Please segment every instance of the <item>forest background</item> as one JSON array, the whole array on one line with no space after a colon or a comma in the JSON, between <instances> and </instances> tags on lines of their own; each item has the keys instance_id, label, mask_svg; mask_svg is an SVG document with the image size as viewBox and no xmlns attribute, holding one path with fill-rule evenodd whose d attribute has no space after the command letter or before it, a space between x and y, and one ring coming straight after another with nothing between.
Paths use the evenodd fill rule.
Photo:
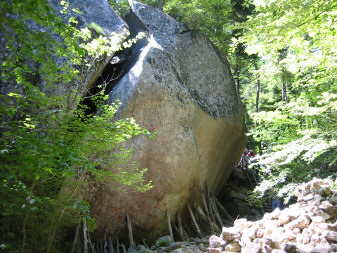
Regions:
<instances>
[{"instance_id":1,"label":"forest background","mask_svg":"<svg viewBox=\"0 0 337 253\"><path fill-rule=\"evenodd\" d=\"M104 106L104 96L97 96L97 103L104 107L102 114L94 117L85 115L85 108L74 109L73 105L81 102L77 91L67 97L47 96L34 82L33 72L37 70L51 88L59 81L86 80L82 73L87 73L96 60L120 50L124 37L99 37L99 27L78 31L74 25L76 20L70 18L67 24L54 13L46 0L3 1L0 10L1 31L6 37L6 46L12 57L1 58L1 78L3 83L13 80L22 88L22 92L13 92L1 96L1 135L0 158L2 168L0 172L1 249L13 252L56 252L60 248L68 248L72 245L62 245L62 224L81 223L88 225L88 230L95 228L94 221L90 216L89 207L85 201L74 198L72 192L60 198L58 194L64 181L68 178L76 178L72 184L74 190L81 186L80 180L88 170L98 181L104 175L140 190L148 190L152 185L142 180L146 170L137 169L130 159L130 151L120 150L114 159L105 155L108 147L119 148L119 143L137 134L153 135L140 127L131 119L115 122L111 121L118 105ZM286 197L301 183L315 176L336 178L337 165L336 145L337 95L336 91L337 41L337 3L333 0L209 0L143 0L142 2L161 9L190 28L205 33L229 62L237 88L245 108L250 148L260 154L258 168L263 180L251 194L251 204L260 204L258 200L276 195ZM112 174L107 171L97 169L97 164L110 162L129 163L130 170L120 174ZM28 30L25 20L30 20L60 36L60 40L56 41L46 32ZM122 16L128 12L128 0L109 0L111 7ZM69 59L63 66L57 66L49 56L54 54ZM81 71L77 68L84 60L88 69ZM63 12L77 11L67 9L67 1L60 1L64 7Z\"/></svg>"}]
</instances>

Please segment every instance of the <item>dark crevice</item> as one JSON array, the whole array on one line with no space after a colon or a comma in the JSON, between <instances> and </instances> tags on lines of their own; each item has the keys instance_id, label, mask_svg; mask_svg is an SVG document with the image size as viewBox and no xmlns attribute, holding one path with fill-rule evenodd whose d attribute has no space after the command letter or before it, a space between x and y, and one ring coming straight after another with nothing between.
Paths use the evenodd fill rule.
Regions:
<instances>
[{"instance_id":1,"label":"dark crevice","mask_svg":"<svg viewBox=\"0 0 337 253\"><path fill-rule=\"evenodd\" d=\"M142 50L148 43L147 38L144 38L136 42L131 48L127 48L119 52L114 55L92 87L84 96L80 105L85 108L85 115L89 116L96 113L99 105L93 101L97 100L97 96L108 95L118 83L129 71L133 67L137 60ZM129 25L130 33L130 39L136 37L139 32L145 32L148 36L148 31L144 25L138 17L132 12L129 12L125 18L125 22Z\"/></svg>"},{"instance_id":2,"label":"dark crevice","mask_svg":"<svg viewBox=\"0 0 337 253\"><path fill-rule=\"evenodd\" d=\"M117 83L120 79L123 74L123 70L122 65L123 65L123 61L116 62L110 61L104 69L102 73L98 78L92 87L85 95L81 103L85 109L85 115L92 115L96 113L97 109L97 103L93 101L97 100L97 96L101 96L105 95L106 91L108 88L112 89ZM117 55L112 58L116 60Z\"/></svg>"}]
</instances>

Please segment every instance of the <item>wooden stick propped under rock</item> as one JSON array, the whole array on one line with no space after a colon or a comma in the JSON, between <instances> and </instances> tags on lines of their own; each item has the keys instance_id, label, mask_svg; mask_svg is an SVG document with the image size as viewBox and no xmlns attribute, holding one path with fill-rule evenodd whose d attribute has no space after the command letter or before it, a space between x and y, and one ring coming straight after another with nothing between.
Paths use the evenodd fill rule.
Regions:
<instances>
[{"instance_id":1,"label":"wooden stick propped under rock","mask_svg":"<svg viewBox=\"0 0 337 253\"><path fill-rule=\"evenodd\" d=\"M191 209L188 203L187 202L187 206L193 222L195 226L197 232L202 238L202 235L199 225L198 225Z\"/></svg>"},{"instance_id":2,"label":"wooden stick propped under rock","mask_svg":"<svg viewBox=\"0 0 337 253\"><path fill-rule=\"evenodd\" d=\"M231 222L234 222L235 219L231 216L223 206L222 204L221 206L221 204L217 198L214 198L215 202L218 206L220 209Z\"/></svg>"},{"instance_id":3,"label":"wooden stick propped under rock","mask_svg":"<svg viewBox=\"0 0 337 253\"><path fill-rule=\"evenodd\" d=\"M128 214L127 212L126 214L127 220L127 224L128 228L129 236L130 247L134 247L135 245L132 232L132 227L129 215Z\"/></svg>"},{"instance_id":4,"label":"wooden stick propped under rock","mask_svg":"<svg viewBox=\"0 0 337 253\"><path fill-rule=\"evenodd\" d=\"M172 243L174 240L172 228L170 215L168 210L166 210L167 219L169 232L169 233Z\"/></svg>"},{"instance_id":5,"label":"wooden stick propped under rock","mask_svg":"<svg viewBox=\"0 0 337 253\"><path fill-rule=\"evenodd\" d=\"M180 237L181 237L182 241L184 240L184 235L183 230L182 221L180 213L178 213L177 217L178 225L178 229Z\"/></svg>"},{"instance_id":6,"label":"wooden stick propped under rock","mask_svg":"<svg viewBox=\"0 0 337 253\"><path fill-rule=\"evenodd\" d=\"M208 222L212 232L214 232L215 229L217 232L221 232L221 229L206 215L202 209L198 204L194 204L194 206L197 211L201 217L204 221Z\"/></svg>"},{"instance_id":7,"label":"wooden stick propped under rock","mask_svg":"<svg viewBox=\"0 0 337 253\"><path fill-rule=\"evenodd\" d=\"M213 198L210 199L212 206L213 210L215 214L215 218L216 217L218 221L222 228L223 226L224 228L224 225L221 219L220 215L218 211L215 203L213 199Z\"/></svg>"}]
</instances>

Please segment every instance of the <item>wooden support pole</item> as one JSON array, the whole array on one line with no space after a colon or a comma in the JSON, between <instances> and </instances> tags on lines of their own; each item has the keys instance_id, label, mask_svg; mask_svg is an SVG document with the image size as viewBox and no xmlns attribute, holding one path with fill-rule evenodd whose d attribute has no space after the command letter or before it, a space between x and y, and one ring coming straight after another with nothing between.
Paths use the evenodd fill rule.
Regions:
<instances>
[{"instance_id":1,"label":"wooden support pole","mask_svg":"<svg viewBox=\"0 0 337 253\"><path fill-rule=\"evenodd\" d=\"M97 252L103 252L102 243L101 244L102 240L98 241L97 242ZM93 249L93 252L96 253L95 249ZM93 246L95 246L95 243L93 243Z\"/></svg>"},{"instance_id":2,"label":"wooden support pole","mask_svg":"<svg viewBox=\"0 0 337 253\"><path fill-rule=\"evenodd\" d=\"M89 232L87 236L88 238L88 244L89 244L91 248L93 253L96 253L95 248L95 243L92 243L91 240ZM99 243L97 243L97 248L99 252Z\"/></svg>"},{"instance_id":3,"label":"wooden support pole","mask_svg":"<svg viewBox=\"0 0 337 253\"><path fill-rule=\"evenodd\" d=\"M173 226L176 231L179 235L181 241L184 241L183 235L182 235L177 226L173 223Z\"/></svg>"},{"instance_id":4,"label":"wooden support pole","mask_svg":"<svg viewBox=\"0 0 337 253\"><path fill-rule=\"evenodd\" d=\"M215 203L212 198L210 199L212 206L213 210L215 214L215 216L217 219L221 227L224 227L224 225L222 221L216 206Z\"/></svg>"},{"instance_id":5,"label":"wooden support pole","mask_svg":"<svg viewBox=\"0 0 337 253\"><path fill-rule=\"evenodd\" d=\"M203 217L203 220L207 221L207 216L202 209L196 202L193 206L194 206L194 207L197 211L201 217L202 219Z\"/></svg>"},{"instance_id":6,"label":"wooden support pole","mask_svg":"<svg viewBox=\"0 0 337 253\"><path fill-rule=\"evenodd\" d=\"M148 245L146 243L144 239L142 239L143 245L148 249L150 249Z\"/></svg>"},{"instance_id":7,"label":"wooden support pole","mask_svg":"<svg viewBox=\"0 0 337 253\"><path fill-rule=\"evenodd\" d=\"M210 215L206 199L205 195L205 191L203 191L202 194L202 199L203 203L206 213L208 221L208 222L210 225L211 230L212 234L214 234L216 229L217 228L213 228L215 227L210 224L215 224L212 220L210 216Z\"/></svg>"},{"instance_id":8,"label":"wooden support pole","mask_svg":"<svg viewBox=\"0 0 337 253\"><path fill-rule=\"evenodd\" d=\"M87 232L86 219L87 218L83 217L83 245L84 243L83 248L83 253L88 253L88 243Z\"/></svg>"},{"instance_id":9,"label":"wooden support pole","mask_svg":"<svg viewBox=\"0 0 337 253\"><path fill-rule=\"evenodd\" d=\"M211 197L209 192L208 189L207 183L205 183L205 188L207 196L208 204L209 215L211 220L215 223L216 223L216 220L213 214L212 209Z\"/></svg>"},{"instance_id":10,"label":"wooden support pole","mask_svg":"<svg viewBox=\"0 0 337 253\"><path fill-rule=\"evenodd\" d=\"M189 238L189 234L187 232L184 228L183 226L183 233L184 237L188 239Z\"/></svg>"},{"instance_id":11,"label":"wooden support pole","mask_svg":"<svg viewBox=\"0 0 337 253\"><path fill-rule=\"evenodd\" d=\"M235 219L231 216L219 201L219 200L216 199L218 198L214 198L215 202L218 206L220 209L231 222L234 222Z\"/></svg>"},{"instance_id":12,"label":"wooden support pole","mask_svg":"<svg viewBox=\"0 0 337 253\"><path fill-rule=\"evenodd\" d=\"M221 231L219 227L212 221L211 220L204 212L201 207L197 204L194 204L194 206L201 217L201 218L207 222L208 222L208 223L210 227L212 232L215 232L216 229L217 232Z\"/></svg>"},{"instance_id":13,"label":"wooden support pole","mask_svg":"<svg viewBox=\"0 0 337 253\"><path fill-rule=\"evenodd\" d=\"M130 247L134 247L135 245L132 232L132 227L129 215L127 214L129 213L126 213L127 221L128 231L129 235L129 239Z\"/></svg>"},{"instance_id":14,"label":"wooden support pole","mask_svg":"<svg viewBox=\"0 0 337 253\"><path fill-rule=\"evenodd\" d=\"M169 233L172 243L174 240L172 228L170 215L168 210L166 210L167 219L169 232Z\"/></svg>"},{"instance_id":15,"label":"wooden support pole","mask_svg":"<svg viewBox=\"0 0 337 253\"><path fill-rule=\"evenodd\" d=\"M117 237L117 244L116 242L117 246L117 253L120 253L119 248L120 247L119 242Z\"/></svg>"},{"instance_id":16,"label":"wooden support pole","mask_svg":"<svg viewBox=\"0 0 337 253\"><path fill-rule=\"evenodd\" d=\"M179 233L182 239L183 242L184 239L184 235L183 230L182 221L180 213L179 213L177 217L178 225Z\"/></svg>"},{"instance_id":17,"label":"wooden support pole","mask_svg":"<svg viewBox=\"0 0 337 253\"><path fill-rule=\"evenodd\" d=\"M78 223L75 231L75 235L72 246L71 251L71 253L74 253L75 251L78 238L80 226L80 223Z\"/></svg>"},{"instance_id":18,"label":"wooden support pole","mask_svg":"<svg viewBox=\"0 0 337 253\"><path fill-rule=\"evenodd\" d=\"M206 211L207 216L209 212L206 199L205 194L204 192L201 194L204 207Z\"/></svg>"},{"instance_id":19,"label":"wooden support pole","mask_svg":"<svg viewBox=\"0 0 337 253\"><path fill-rule=\"evenodd\" d=\"M123 253L126 253L126 248L124 244L121 245L121 246L123 250Z\"/></svg>"},{"instance_id":20,"label":"wooden support pole","mask_svg":"<svg viewBox=\"0 0 337 253\"><path fill-rule=\"evenodd\" d=\"M113 247L112 238L110 237L108 237L109 252L109 253L113 253Z\"/></svg>"},{"instance_id":21,"label":"wooden support pole","mask_svg":"<svg viewBox=\"0 0 337 253\"><path fill-rule=\"evenodd\" d=\"M198 234L202 237L201 231L199 225L198 225L191 209L188 203L187 202L187 206L193 222L196 230Z\"/></svg>"}]
</instances>

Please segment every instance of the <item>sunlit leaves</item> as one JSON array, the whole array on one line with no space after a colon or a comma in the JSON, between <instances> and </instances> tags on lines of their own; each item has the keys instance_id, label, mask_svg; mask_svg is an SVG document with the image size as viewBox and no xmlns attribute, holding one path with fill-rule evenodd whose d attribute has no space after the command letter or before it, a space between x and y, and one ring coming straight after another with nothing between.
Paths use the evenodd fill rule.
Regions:
<instances>
[{"instance_id":1,"label":"sunlit leaves","mask_svg":"<svg viewBox=\"0 0 337 253\"><path fill-rule=\"evenodd\" d=\"M247 42L247 50L251 53L257 53L262 56L268 54L277 57L279 48L280 50L288 46L291 59L285 59L292 65L298 65L298 68L291 67L296 71L301 68L313 67L319 65L325 65L329 61L330 67L335 66L332 59L336 60L335 47L336 49L336 21L336 12L337 6L334 1L324 1L318 0L306 2L297 0L298 1L253 1L257 8L255 13L246 24L238 26L244 27L248 31L244 34L243 41ZM291 56L296 55L296 58Z\"/></svg>"},{"instance_id":2,"label":"sunlit leaves","mask_svg":"<svg viewBox=\"0 0 337 253\"><path fill-rule=\"evenodd\" d=\"M229 24L230 22L229 17L232 13L232 5L231 1L225 0L215 0L209 1L195 0L191 1L181 0L170 0L165 2L164 11L170 15L186 24L189 28L194 29L201 31L206 34L213 43L219 48L223 50L227 51L231 35L231 31L229 28Z\"/></svg>"}]
</instances>

